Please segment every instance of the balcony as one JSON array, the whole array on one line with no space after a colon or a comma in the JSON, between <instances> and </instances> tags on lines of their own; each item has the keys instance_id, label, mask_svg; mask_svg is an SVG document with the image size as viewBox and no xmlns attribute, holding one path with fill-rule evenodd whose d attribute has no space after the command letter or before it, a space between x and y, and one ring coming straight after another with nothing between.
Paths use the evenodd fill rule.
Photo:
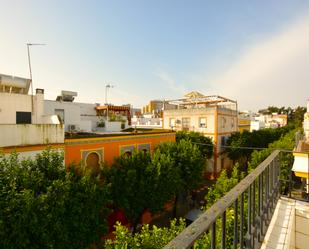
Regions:
<instances>
[{"instance_id":1,"label":"balcony","mask_svg":"<svg viewBox=\"0 0 309 249\"><path fill-rule=\"evenodd\" d=\"M167 244L163 249L187 248L191 248L202 236L205 240L202 248L287 248L308 248L309 238L309 205L304 202L281 196L280 191L280 151L275 151L266 159L253 171L216 203L210 208L204 212L201 216L174 239ZM232 217L232 223L227 222L227 216Z\"/></svg>"}]
</instances>

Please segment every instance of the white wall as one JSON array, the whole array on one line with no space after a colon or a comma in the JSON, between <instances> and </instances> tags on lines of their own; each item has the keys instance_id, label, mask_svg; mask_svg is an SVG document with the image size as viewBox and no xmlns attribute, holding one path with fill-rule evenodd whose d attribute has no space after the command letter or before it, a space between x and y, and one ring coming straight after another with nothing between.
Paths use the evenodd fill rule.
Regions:
<instances>
[{"instance_id":1,"label":"white wall","mask_svg":"<svg viewBox=\"0 0 309 249\"><path fill-rule=\"evenodd\" d=\"M8 93L4 93L0 92L0 124L16 124L16 112L32 112L32 124L42 124L46 121L43 117L44 111L44 94L38 93L34 95L32 100L32 95L20 94ZM32 102L33 100L33 111L32 108Z\"/></svg>"},{"instance_id":2,"label":"white wall","mask_svg":"<svg viewBox=\"0 0 309 249\"><path fill-rule=\"evenodd\" d=\"M69 125L75 125L82 130L87 132L91 132L96 126L98 121L98 117L96 115L95 104L91 104L72 102L64 102L48 100L45 100L45 104L44 111L46 115L51 115L55 114L55 109L60 109L64 110L64 115L65 131L69 131L68 130Z\"/></svg>"},{"instance_id":3,"label":"white wall","mask_svg":"<svg viewBox=\"0 0 309 249\"><path fill-rule=\"evenodd\" d=\"M196 109L189 109L169 110L165 110L163 115L164 123L164 129L171 129L170 124L170 119L173 118L180 120L182 123L182 118L190 118L190 131L193 131L205 133L215 133L215 112L214 108L200 108ZM227 110L220 108L218 112L218 133L229 133L236 132L238 128L237 123L237 116L236 111ZM200 127L200 118L205 118L206 116L207 122L207 127L204 128ZM183 124L179 124L178 127L173 127L177 130L181 130Z\"/></svg>"},{"instance_id":4,"label":"white wall","mask_svg":"<svg viewBox=\"0 0 309 249\"><path fill-rule=\"evenodd\" d=\"M16 113L17 111L26 112L30 112L32 111L31 104L31 96L29 95L20 94L4 93L0 92L0 124L16 124Z\"/></svg>"},{"instance_id":5,"label":"white wall","mask_svg":"<svg viewBox=\"0 0 309 249\"><path fill-rule=\"evenodd\" d=\"M19 146L34 145L54 143L64 143L64 130L63 125L43 124L17 124L19 125L13 124L14 125L6 124L0 124L0 147Z\"/></svg>"},{"instance_id":6,"label":"white wall","mask_svg":"<svg viewBox=\"0 0 309 249\"><path fill-rule=\"evenodd\" d=\"M166 129L171 129L170 124L170 119L173 118L176 120L180 120L180 124L176 124L175 130L181 130L182 128L182 119L185 118L190 118L190 130L198 132L209 133L214 133L215 129L214 128L214 108L204 109L200 108L202 109L188 109L168 110L164 110L163 121L163 128ZM203 128L199 128L199 121L201 117L206 117L207 121L207 127Z\"/></svg>"},{"instance_id":7,"label":"white wall","mask_svg":"<svg viewBox=\"0 0 309 249\"><path fill-rule=\"evenodd\" d=\"M44 151L42 150L32 150L34 151L30 151L18 152L18 156L19 160L28 159L28 158L35 159L36 155L41 153ZM56 150L61 153L64 153L64 149L62 148L57 148ZM8 153L4 155L8 156L10 154Z\"/></svg>"},{"instance_id":8,"label":"white wall","mask_svg":"<svg viewBox=\"0 0 309 249\"><path fill-rule=\"evenodd\" d=\"M255 130L259 130L265 128L265 123L261 121L256 120L252 120L250 123L250 130L251 132Z\"/></svg>"}]
</instances>

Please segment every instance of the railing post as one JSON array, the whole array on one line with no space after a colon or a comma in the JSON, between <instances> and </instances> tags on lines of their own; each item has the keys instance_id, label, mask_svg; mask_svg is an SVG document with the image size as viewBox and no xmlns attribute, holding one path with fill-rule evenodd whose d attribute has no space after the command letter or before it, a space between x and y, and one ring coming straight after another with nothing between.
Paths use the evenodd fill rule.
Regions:
<instances>
[{"instance_id":1,"label":"railing post","mask_svg":"<svg viewBox=\"0 0 309 249\"><path fill-rule=\"evenodd\" d=\"M255 238L256 231L255 216L255 203L256 205L255 201L256 197L255 199L256 191L255 184L256 184L254 179L252 186L252 221L253 225L252 238L252 248L254 248Z\"/></svg>"},{"instance_id":2,"label":"railing post","mask_svg":"<svg viewBox=\"0 0 309 249\"><path fill-rule=\"evenodd\" d=\"M222 230L221 245L221 249L225 249L226 247L225 248L226 236L226 211L224 211L222 215Z\"/></svg>"},{"instance_id":3,"label":"railing post","mask_svg":"<svg viewBox=\"0 0 309 249\"><path fill-rule=\"evenodd\" d=\"M244 193L241 194L240 209L240 249L243 249L244 242L243 237L244 239L244 231L243 233L244 229Z\"/></svg>"},{"instance_id":4,"label":"railing post","mask_svg":"<svg viewBox=\"0 0 309 249\"><path fill-rule=\"evenodd\" d=\"M262 198L262 186L261 182L262 178L262 174L260 174L258 178L258 214L259 220L258 218L259 226L259 230L257 232L257 239L260 243L261 241L261 230L262 224L261 226L262 222L261 208L262 204L261 206Z\"/></svg>"},{"instance_id":5,"label":"railing post","mask_svg":"<svg viewBox=\"0 0 309 249\"><path fill-rule=\"evenodd\" d=\"M248 188L248 234L247 243L248 248L251 248L252 243L251 242L251 183Z\"/></svg>"},{"instance_id":6,"label":"railing post","mask_svg":"<svg viewBox=\"0 0 309 249\"><path fill-rule=\"evenodd\" d=\"M215 220L212 224L211 237L211 249L216 249L216 222Z\"/></svg>"},{"instance_id":7,"label":"railing post","mask_svg":"<svg viewBox=\"0 0 309 249\"><path fill-rule=\"evenodd\" d=\"M234 249L237 249L238 237L238 198L237 198L234 203Z\"/></svg>"}]
</instances>

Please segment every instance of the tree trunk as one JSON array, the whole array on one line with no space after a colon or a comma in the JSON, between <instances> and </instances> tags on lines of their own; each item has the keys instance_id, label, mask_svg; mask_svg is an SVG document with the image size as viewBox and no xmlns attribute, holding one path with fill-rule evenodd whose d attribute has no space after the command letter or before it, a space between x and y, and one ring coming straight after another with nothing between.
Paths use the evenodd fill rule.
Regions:
<instances>
[{"instance_id":1,"label":"tree trunk","mask_svg":"<svg viewBox=\"0 0 309 249\"><path fill-rule=\"evenodd\" d=\"M178 199L178 195L176 195L174 201L173 213L173 217L176 218L177 212L177 207Z\"/></svg>"},{"instance_id":2,"label":"tree trunk","mask_svg":"<svg viewBox=\"0 0 309 249\"><path fill-rule=\"evenodd\" d=\"M141 218L143 214L144 213L142 213L138 216L139 217L134 220L132 226L133 224L133 229L132 233L135 234L137 231L137 227L140 222Z\"/></svg>"}]
</instances>

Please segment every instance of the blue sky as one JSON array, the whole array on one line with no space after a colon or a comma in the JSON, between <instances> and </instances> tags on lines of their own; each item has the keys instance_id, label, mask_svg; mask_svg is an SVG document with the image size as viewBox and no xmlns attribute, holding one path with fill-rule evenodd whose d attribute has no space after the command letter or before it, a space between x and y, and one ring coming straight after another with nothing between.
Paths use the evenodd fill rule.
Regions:
<instances>
[{"instance_id":1,"label":"blue sky","mask_svg":"<svg viewBox=\"0 0 309 249\"><path fill-rule=\"evenodd\" d=\"M294 0L218 1L148 0L78 1L0 0L1 7L0 24L0 73L29 77L26 46L27 42L47 43L44 47L31 47L31 52L34 87L44 88L47 99L55 99L61 90L77 91L79 95L76 101L93 103L97 102L104 103L105 85L109 83L116 86L109 91L108 99L115 104L131 103L136 107L140 107L152 99L168 99L179 98L189 91L195 90L207 94L218 94L237 100L241 109L256 110L270 105L289 106L305 105L309 95L309 0Z\"/></svg>"}]
</instances>

